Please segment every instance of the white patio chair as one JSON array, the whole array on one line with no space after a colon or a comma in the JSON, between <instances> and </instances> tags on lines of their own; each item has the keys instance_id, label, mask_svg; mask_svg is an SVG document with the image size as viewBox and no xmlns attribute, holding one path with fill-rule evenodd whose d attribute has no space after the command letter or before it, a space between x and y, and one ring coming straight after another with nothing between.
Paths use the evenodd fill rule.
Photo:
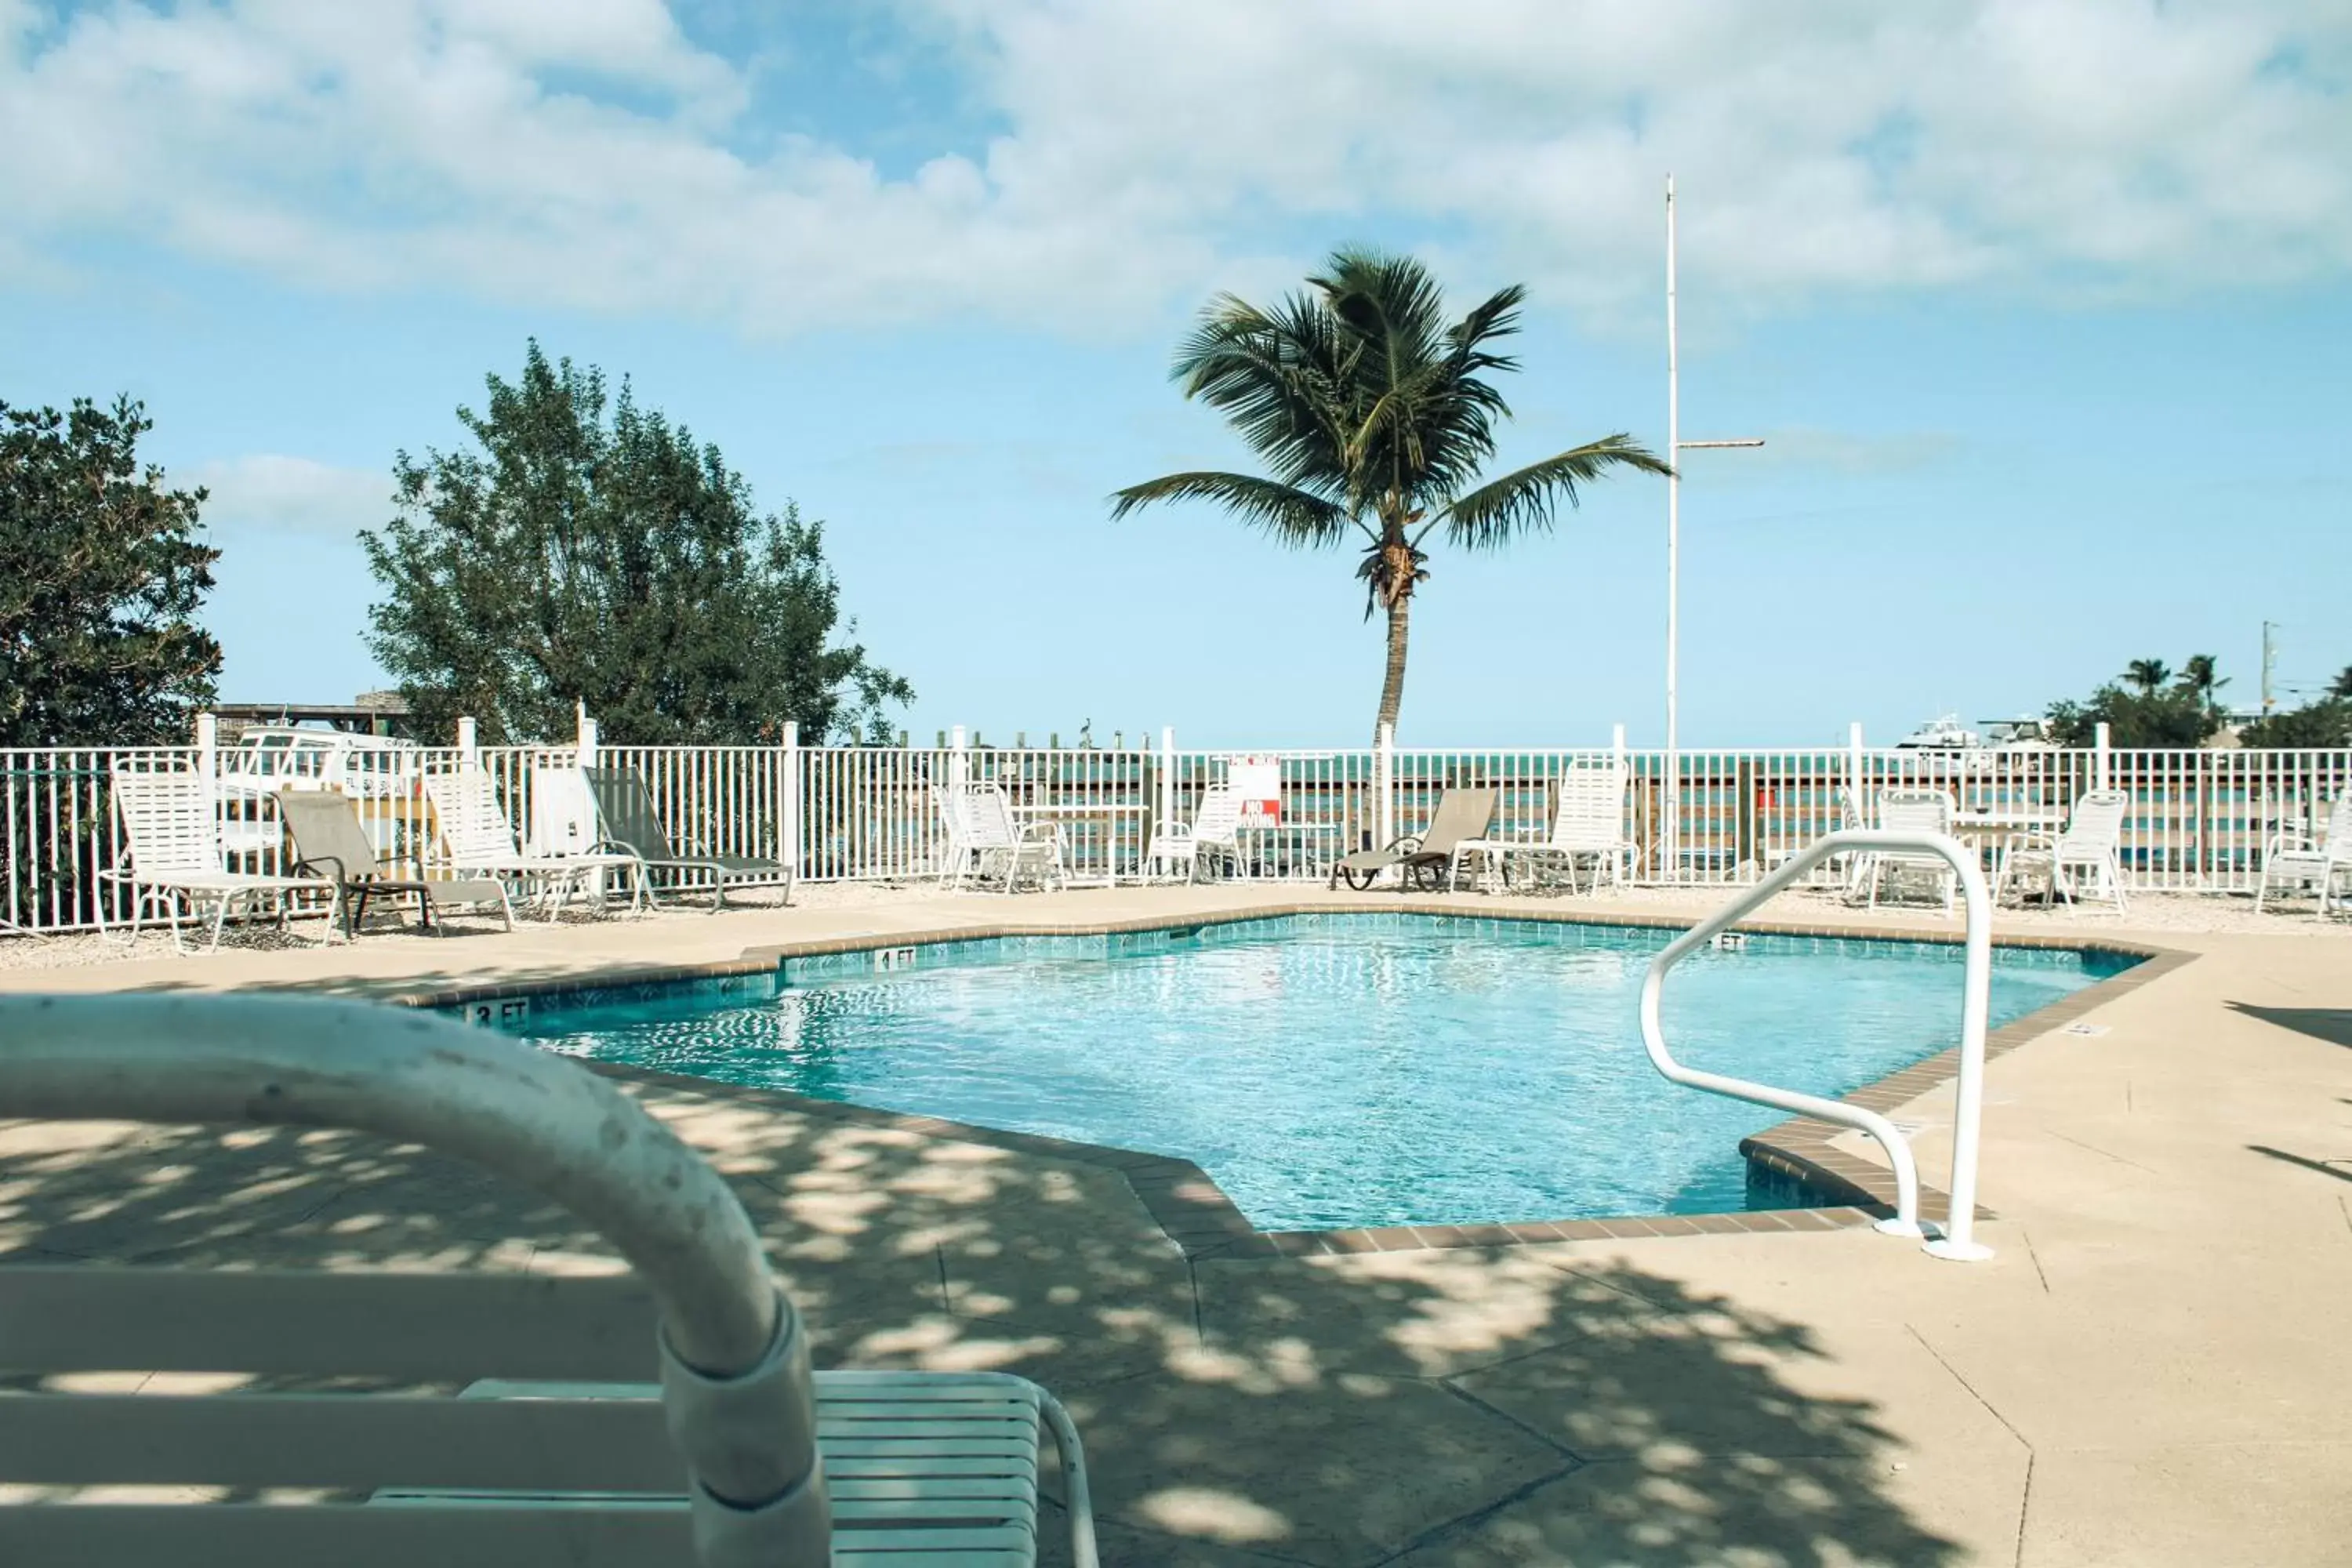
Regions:
<instances>
[{"instance_id":1,"label":"white patio chair","mask_svg":"<svg viewBox=\"0 0 2352 1568\"><path fill-rule=\"evenodd\" d=\"M1832 858L1827 865L1840 876L1842 892L1849 898L1855 896L1862 877L1864 873L1866 855L1849 854ZM1859 831L1866 825L1866 818L1851 786L1840 785L1835 792L1839 809L1838 831Z\"/></svg>"},{"instance_id":2,"label":"white patio chair","mask_svg":"<svg viewBox=\"0 0 2352 1568\"><path fill-rule=\"evenodd\" d=\"M1075 1568L1097 1568L1087 1478L1076 1429L1049 1392L1004 1373L810 1372L807 1338L737 1196L698 1154L620 1089L568 1059L498 1034L403 1009L323 1000L237 996L22 995L0 999L0 1117L351 1129L465 1160L564 1206L611 1242L635 1272L621 1276L25 1265L9 1268L0 1295L0 1363L16 1382L0 1432L0 1563L232 1568L280 1563L373 1568L498 1563L499 1568L1034 1563L1044 1437L1059 1450ZM193 1384L173 1394L131 1393L142 1373Z\"/></svg>"},{"instance_id":3,"label":"white patio chair","mask_svg":"<svg viewBox=\"0 0 2352 1568\"><path fill-rule=\"evenodd\" d=\"M207 905L214 910L205 952L216 951L226 919L237 910L275 904L283 928L290 897L304 892L324 894L331 911L317 940L322 946L339 933L331 911L338 887L331 879L229 871L221 849L217 804L205 776L190 766L169 765L150 769L114 768L110 775L110 792L129 864L100 872L101 879L128 886L132 908L126 940L134 944L148 910L159 912L169 924L175 951L185 951L180 930L179 905L184 900L196 920ZM104 900L96 908L103 926Z\"/></svg>"},{"instance_id":4,"label":"white patio chair","mask_svg":"<svg viewBox=\"0 0 2352 1568\"><path fill-rule=\"evenodd\" d=\"M1865 893L1868 907L1875 909L1889 876L1929 878L1946 914L1953 910L1958 879L1950 864L1937 856L1895 851L1871 851L1861 857L1855 882ZM1952 795L1942 790L1901 788L1883 790L1878 797L1878 827L1884 831L1927 833L1949 837L1955 807Z\"/></svg>"},{"instance_id":5,"label":"white patio chair","mask_svg":"<svg viewBox=\"0 0 2352 1568\"><path fill-rule=\"evenodd\" d=\"M2345 901L2336 891L2339 878L2352 882L2352 789L2337 795L2328 817L2325 839L2315 841L2307 835L2288 833L2273 836L2265 846L2255 906L2260 912L2273 884L2292 889L2316 884L2319 913L2326 914Z\"/></svg>"},{"instance_id":6,"label":"white patio chair","mask_svg":"<svg viewBox=\"0 0 2352 1568\"><path fill-rule=\"evenodd\" d=\"M1040 890L1067 882L1059 826L1051 823L1017 824L1003 787L990 781L952 786L940 792L940 802L948 840L940 882L950 889L961 888L968 877L976 889L993 880L999 892L1017 892L1024 880L1033 881Z\"/></svg>"},{"instance_id":7,"label":"white patio chair","mask_svg":"<svg viewBox=\"0 0 2352 1568\"><path fill-rule=\"evenodd\" d=\"M1184 881L1198 880L1207 865L1222 861L1238 869L1242 858L1238 843L1243 801L1230 785L1220 784L1205 787L1190 826L1172 824L1155 830L1144 858L1147 876L1172 876L1181 865Z\"/></svg>"},{"instance_id":8,"label":"white patio chair","mask_svg":"<svg viewBox=\"0 0 2352 1568\"><path fill-rule=\"evenodd\" d=\"M1623 886L1635 848L1626 830L1625 795L1629 774L1613 762L1602 764L1570 766L1559 778L1557 805L1549 837L1537 842L1476 838L1461 841L1454 848L1457 875L1477 862L1496 869L1508 887L1513 862L1521 864L1531 881L1551 868L1564 871L1569 892L1575 893L1577 864L1588 860L1591 867L1591 891L1597 893L1604 868L1613 887Z\"/></svg>"},{"instance_id":9,"label":"white patio chair","mask_svg":"<svg viewBox=\"0 0 2352 1568\"><path fill-rule=\"evenodd\" d=\"M635 855L606 852L557 856L523 852L499 799L494 781L485 768L467 766L449 773L425 774L424 785L433 808L437 833L453 869L459 873L511 879L535 889L553 923L574 892L593 893L601 902L605 874L625 874L629 883L631 914L642 913L647 889Z\"/></svg>"},{"instance_id":10,"label":"white patio chair","mask_svg":"<svg viewBox=\"0 0 2352 1568\"><path fill-rule=\"evenodd\" d=\"M2031 833L2012 835L2000 854L1994 890L1996 901L2013 882L2021 882L2029 876L2043 882L2045 904L2058 898L2074 904L2088 897L2110 903L2116 913L2125 912L2126 902L2119 859L2122 830L2132 799L2123 790L2094 789L2077 798L2060 834Z\"/></svg>"}]
</instances>

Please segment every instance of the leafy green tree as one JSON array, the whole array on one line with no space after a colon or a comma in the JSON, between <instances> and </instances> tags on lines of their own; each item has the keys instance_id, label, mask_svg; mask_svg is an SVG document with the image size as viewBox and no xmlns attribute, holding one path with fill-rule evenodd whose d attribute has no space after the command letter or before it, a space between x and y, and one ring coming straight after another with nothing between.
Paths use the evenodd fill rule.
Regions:
<instances>
[{"instance_id":1,"label":"leafy green tree","mask_svg":"<svg viewBox=\"0 0 2352 1568\"><path fill-rule=\"evenodd\" d=\"M2352 699L2352 666L2347 666L2333 680L2328 689L2328 696L2338 699Z\"/></svg>"},{"instance_id":2,"label":"leafy green tree","mask_svg":"<svg viewBox=\"0 0 2352 1568\"><path fill-rule=\"evenodd\" d=\"M1666 475L1669 466L1622 434L1609 436L1478 483L1496 449L1495 425L1510 412L1489 376L1519 368L1496 346L1517 331L1523 288L1507 287L1449 322L1439 286L1419 260L1365 249L1341 249L1328 260L1327 274L1266 310L1226 294L1212 301L1174 356L1172 373L1186 395L1221 412L1265 465L1265 476L1212 471L1178 472L1115 492L1114 520L1152 502L1208 500L1292 548L1356 547L1368 620L1376 610L1386 613L1386 661L1375 727L1394 724L1402 700L1412 597L1429 578L1427 544L1434 531L1457 547L1486 551L1552 526L1557 507L1577 505L1580 487L1620 468Z\"/></svg>"},{"instance_id":3,"label":"leafy green tree","mask_svg":"<svg viewBox=\"0 0 2352 1568\"><path fill-rule=\"evenodd\" d=\"M2113 745L2125 748L2200 747L2221 731L2224 720L2215 698L2220 687L2225 684L2211 656L2200 655L2189 659L2177 680L2168 666L2159 659L2134 660L2119 680L2103 683L2086 701L2061 700L2048 709L2048 730L2052 738L2065 745L2083 746L2095 743L2097 724L2107 723Z\"/></svg>"},{"instance_id":4,"label":"leafy green tree","mask_svg":"<svg viewBox=\"0 0 2352 1568\"><path fill-rule=\"evenodd\" d=\"M221 648L195 622L219 552L203 542L198 512L206 492L166 489L161 469L138 464L136 441L152 427L141 405L124 396L110 410L78 399L68 413L0 406L0 746L185 743L194 712L214 700Z\"/></svg>"},{"instance_id":5,"label":"leafy green tree","mask_svg":"<svg viewBox=\"0 0 2352 1568\"><path fill-rule=\"evenodd\" d=\"M372 608L370 644L429 733L473 714L488 742L541 739L569 732L577 699L617 738L638 743L760 743L796 721L805 741L881 738L889 705L912 699L907 681L869 662L862 646L842 640L838 584L823 554L822 527L788 504L782 515L757 513L749 487L712 446L697 447L686 427L637 406L625 382L609 407L603 373L550 362L533 341L519 381L488 376L487 412L457 411L477 449L398 456L395 517L361 540L386 597Z\"/></svg>"},{"instance_id":6,"label":"leafy green tree","mask_svg":"<svg viewBox=\"0 0 2352 1568\"><path fill-rule=\"evenodd\" d=\"M2241 743L2248 747L2288 749L2352 747L2352 695L2332 695L2303 707L2266 715L2247 724L2240 732Z\"/></svg>"}]
</instances>

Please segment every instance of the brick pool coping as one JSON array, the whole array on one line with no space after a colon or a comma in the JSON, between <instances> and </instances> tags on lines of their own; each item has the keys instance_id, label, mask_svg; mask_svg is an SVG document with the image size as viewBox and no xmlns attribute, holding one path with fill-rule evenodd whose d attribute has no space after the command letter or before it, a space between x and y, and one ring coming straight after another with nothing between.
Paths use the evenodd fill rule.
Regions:
<instances>
[{"instance_id":1,"label":"brick pool coping","mask_svg":"<svg viewBox=\"0 0 2352 1568\"><path fill-rule=\"evenodd\" d=\"M1266 1232L1255 1228L1202 1169L1190 1160L875 1109L615 1064L583 1062L603 1077L770 1108L814 1120L939 1138L1116 1171L1170 1240L1190 1259L1332 1255L1709 1234L1769 1234L1843 1229L1866 1225L1894 1213L1893 1172L1834 1145L1851 1129L1797 1117L1740 1140L1739 1152L1752 1163L1831 1200L1825 1206L1689 1215L1641 1215L1538 1222ZM436 1009L618 985L640 985L768 973L790 959L1003 938L1113 935L1255 922L1307 915L1404 912L1455 919L1682 931L1697 922L1683 916L1534 909L1477 910L1407 896L1370 907L1356 901L1300 902L1189 915L1090 921L1013 921L806 941L750 948L735 960L663 967L642 967L389 996L390 1005ZM2193 961L2193 952L2100 937L2033 933L1994 938L1995 947L2068 951L2132 958L2132 966L1987 1033L1987 1063ZM1956 1047L1841 1096L1840 1102L1885 1114L1933 1090L1958 1075ZM1735 930L1790 937L1959 945L1964 933L1766 920L1740 921ZM1921 1181L1922 1214L1947 1194Z\"/></svg>"}]
</instances>

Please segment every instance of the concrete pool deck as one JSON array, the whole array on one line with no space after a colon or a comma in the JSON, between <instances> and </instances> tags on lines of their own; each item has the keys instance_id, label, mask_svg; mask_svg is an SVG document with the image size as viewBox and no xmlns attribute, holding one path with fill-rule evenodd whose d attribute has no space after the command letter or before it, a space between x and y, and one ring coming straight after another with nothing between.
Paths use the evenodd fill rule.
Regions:
<instances>
[{"instance_id":1,"label":"concrete pool deck","mask_svg":"<svg viewBox=\"0 0 2352 1568\"><path fill-rule=\"evenodd\" d=\"M1061 1392L1087 1439L1108 1563L1751 1563L2287 1564L2345 1562L2352 1518L2352 943L2339 936L2200 934L2092 917L2075 924L2089 941L2141 940L2196 957L2082 1014L2095 1034L2042 1033L1989 1068L1982 1192L1993 1262L1943 1265L1906 1243L1858 1229L1683 1236L1302 1258L1186 1258L1114 1170L950 1137L801 1112L753 1093L661 1082L638 1091L737 1184L833 1363L1011 1368ZM456 1165L369 1141L315 1133L0 1123L0 1260L558 1271L609 1267L603 1249L552 1206ZM1397 907L1394 898L1232 888L946 897L524 930L0 972L11 991L295 985L381 996L722 962L764 945L1002 924L1079 925L1278 906ZM1922 1173L1939 1181L1944 1089L1893 1112L1919 1123ZM1805 923L1953 931L1957 921L1787 910ZM1527 907L1656 917L1661 903L1584 899ZM1463 895L1447 904L1499 914L1518 901Z\"/></svg>"}]
</instances>

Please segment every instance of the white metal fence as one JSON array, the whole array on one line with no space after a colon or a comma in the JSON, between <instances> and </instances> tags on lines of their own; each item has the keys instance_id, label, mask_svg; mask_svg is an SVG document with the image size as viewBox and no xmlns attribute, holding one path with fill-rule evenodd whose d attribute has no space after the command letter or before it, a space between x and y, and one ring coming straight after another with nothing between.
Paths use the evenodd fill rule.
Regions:
<instances>
[{"instance_id":1,"label":"white metal fence","mask_svg":"<svg viewBox=\"0 0 2352 1568\"><path fill-rule=\"evenodd\" d=\"M1446 787L1478 786L1497 792L1492 837L1531 840L1547 834L1558 779L1569 767L1615 757L1628 773L1627 828L1640 880L1709 884L1748 883L1839 824L1844 792L1867 804L1886 787L1947 789L1965 814L2059 819L2083 790L2109 784L2132 795L2122 852L2132 888L2251 892L2273 835L2312 832L2352 782L2352 751L1999 750L1945 753L1847 747L1689 751L1677 757L1622 747L1241 751L1179 750L1166 731L1155 746L1016 749L951 743L933 748L654 747L600 744L587 724L577 746L406 748L348 782L374 840L389 858L430 869L438 857L424 777L468 765L488 770L523 842L551 851L584 848L595 834L572 770L585 759L641 773L666 828L678 847L793 861L808 881L922 879L938 873L944 842L939 792L963 780L1000 784L1020 814L1060 822L1074 873L1133 876L1156 826L1190 820L1208 785L1244 777L1274 783L1279 816L1244 832L1244 867L1257 876L1320 880L1336 857L1423 827ZM278 869L286 853L269 780L238 774L225 750L195 748L0 750L0 931L79 930L127 913L122 888L99 875L123 863L108 784L114 770L179 760L216 780L225 848L241 868Z\"/></svg>"}]
</instances>

